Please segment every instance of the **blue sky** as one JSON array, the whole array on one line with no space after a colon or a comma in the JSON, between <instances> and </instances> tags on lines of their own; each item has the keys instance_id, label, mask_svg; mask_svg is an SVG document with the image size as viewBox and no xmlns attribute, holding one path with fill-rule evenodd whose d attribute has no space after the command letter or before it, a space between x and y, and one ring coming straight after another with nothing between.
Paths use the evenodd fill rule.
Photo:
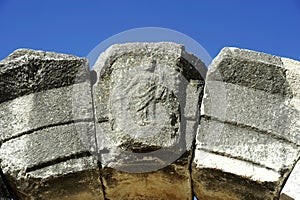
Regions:
<instances>
[{"instance_id":1,"label":"blue sky","mask_svg":"<svg viewBox=\"0 0 300 200\"><path fill-rule=\"evenodd\" d=\"M292 58L300 60L300 1L296 0L219 0L196 1L186 0L177 1L173 0L59 0L0 0L0 60L5 57L14 50L22 47L67 53L85 57L98 44L109 37L126 30L141 27L162 27L172 29L183 33L191 37L201 44L212 57L216 56L223 46L235 46Z\"/></svg>"}]
</instances>

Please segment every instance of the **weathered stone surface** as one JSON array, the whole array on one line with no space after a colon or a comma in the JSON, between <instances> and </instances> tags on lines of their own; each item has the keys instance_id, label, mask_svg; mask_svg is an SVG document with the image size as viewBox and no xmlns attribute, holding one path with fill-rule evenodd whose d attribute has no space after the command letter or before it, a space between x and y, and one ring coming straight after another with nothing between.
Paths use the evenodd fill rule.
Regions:
<instances>
[{"instance_id":1,"label":"weathered stone surface","mask_svg":"<svg viewBox=\"0 0 300 200\"><path fill-rule=\"evenodd\" d=\"M114 195L118 194L117 199L168 199L168 195L173 194L173 199L192 199L188 166L191 149L198 123L201 94L204 82L202 71L206 71L203 63L192 55L185 52L184 46L173 43L129 43L120 45L114 45L107 49L99 58L94 67L98 77L97 81L93 88L95 108L97 142L99 146L104 181L106 198L113 199ZM135 191L143 185L139 185L141 175L132 173L143 173L144 181L148 183L143 189ZM170 164L177 160L171 171L173 175L167 172ZM130 190L124 190L124 184L128 184L127 188L134 188ZM109 184L112 179L108 178L113 176L114 184ZM173 190L170 189L173 184Z\"/></svg>"},{"instance_id":2,"label":"weathered stone surface","mask_svg":"<svg viewBox=\"0 0 300 200\"><path fill-rule=\"evenodd\" d=\"M276 137L286 140L295 144L300 145L300 125L299 120L300 112L299 100L295 98L291 99L277 94L272 94L264 92L264 91L233 84L216 81L212 82L208 81L209 85L206 87L209 87L206 94L208 98L204 98L202 105L209 105L202 107L202 115L207 116L234 124L238 124L249 127L254 127L259 131L274 135ZM211 99L215 99L219 97L219 102L211 106ZM225 92L225 98L221 100L222 96ZM209 97L213 95L215 97Z\"/></svg>"},{"instance_id":3,"label":"weathered stone surface","mask_svg":"<svg viewBox=\"0 0 300 200\"><path fill-rule=\"evenodd\" d=\"M82 121L86 120L93 121L92 99L90 93L90 85L87 81L79 84L63 87L51 89L23 96L0 104L0 129L1 131L0 140L5 141L31 131L50 126L58 125L72 122L73 121ZM78 88L78 93L84 97L77 101L76 98L78 99L74 93L74 87ZM75 114L74 112L73 103L75 102L81 106ZM81 100L86 100L80 104Z\"/></svg>"},{"instance_id":4,"label":"weathered stone surface","mask_svg":"<svg viewBox=\"0 0 300 200\"><path fill-rule=\"evenodd\" d=\"M0 62L0 136L1 140L0 155L0 166L3 172L3 176L13 192L17 199L25 200L40 199L76 199L104 199L103 195L99 169L97 159L89 155L96 150L95 130L93 116L91 91L88 66L86 59L68 55L22 49L14 52L7 58Z\"/></svg>"},{"instance_id":5,"label":"weathered stone surface","mask_svg":"<svg viewBox=\"0 0 300 200\"><path fill-rule=\"evenodd\" d=\"M207 75L207 81L221 81L226 83L230 83L238 85L243 86L257 90L261 90L271 94L278 93L284 96L291 97L292 93L291 89L286 78L286 71L283 67L282 61L280 57L252 51L248 50L241 50L237 48L230 48L224 47L221 52L214 60L214 61L210 66L210 72L208 77Z\"/></svg>"},{"instance_id":6,"label":"weathered stone surface","mask_svg":"<svg viewBox=\"0 0 300 200\"><path fill-rule=\"evenodd\" d=\"M286 194L286 195L295 200L300 200L300 194L299 196L300 186L300 161L298 161L290 175L282 190L282 193ZM288 198L285 199L289 200Z\"/></svg>"},{"instance_id":7,"label":"weathered stone surface","mask_svg":"<svg viewBox=\"0 0 300 200\"><path fill-rule=\"evenodd\" d=\"M85 169L78 161L68 164L69 160L79 157L83 157L84 160L89 154L87 147L83 144L82 139L78 134L73 123L67 125L57 126L37 131L31 134L22 136L8 141L3 144L0 149L1 165L4 174L10 181L11 186L17 183L18 190L15 192L18 193L20 198L28 199L32 198L41 199L50 199L42 195L47 193L47 187L51 188L59 187L58 182L53 179L47 180L47 175L52 176L51 173L58 173L56 178L62 181L64 176L66 177L66 185L68 179L80 181L77 176L81 176L84 181L86 179L90 181L95 178L97 173L99 176L98 166L94 164L93 172L89 172L91 169ZM94 128L92 123L78 123L77 127L81 126L93 133ZM95 189L90 185L90 192L97 193L96 191L101 190L99 179L99 177L93 181L96 183L98 179L98 185ZM39 189L34 187L33 189L30 183L32 177L35 181L31 182L38 185ZM64 193L63 191L61 195L65 195L66 199L73 189ZM75 195L78 191L79 198L81 194L79 190L75 190ZM43 184L49 180L49 185L47 186ZM91 165L87 160L84 164ZM99 193L94 199L97 199L101 193ZM77 167L83 168L79 172ZM23 192L27 194L27 196L22 196ZM63 166L56 166L56 163ZM95 140L90 142L95 144ZM85 173L88 177L83 177ZM38 177L32 176L38 174ZM53 193L48 195L49 198ZM89 191L82 191L85 193Z\"/></svg>"},{"instance_id":8,"label":"weathered stone surface","mask_svg":"<svg viewBox=\"0 0 300 200\"><path fill-rule=\"evenodd\" d=\"M30 170L39 166L43 165L43 163L48 163L56 159L67 157L74 155L84 153L89 151L84 145L81 138L77 132L74 124L66 124L68 125L57 126L40 130L35 132L31 134L25 135L8 141L2 144L0 151L0 156L2 160L1 167L4 173L11 170L11 173L22 171ZM87 133L93 134L93 130L94 128L93 123L78 123L76 126L80 126L84 127L89 130Z\"/></svg>"},{"instance_id":9,"label":"weathered stone surface","mask_svg":"<svg viewBox=\"0 0 300 200\"><path fill-rule=\"evenodd\" d=\"M283 140L279 140L271 135L261 133L252 129L231 124L221 122L210 119L201 118L201 125L197 137L197 141L201 141L199 149L210 152L214 152L242 160L252 162L278 173L280 177L281 170L285 169L285 167L293 165L295 162L294 158L296 158L299 154L299 147ZM254 176L258 180L263 180L264 178L271 179L273 178L269 176L264 176L264 174L260 174L261 177L256 177L259 175L254 173L255 174L250 174L254 180ZM243 169L245 174L238 174L240 175L247 175L246 169Z\"/></svg>"},{"instance_id":10,"label":"weathered stone surface","mask_svg":"<svg viewBox=\"0 0 300 200\"><path fill-rule=\"evenodd\" d=\"M87 60L85 59L70 55L39 51L27 49L19 49L0 62L0 103L28 94L44 90L66 86L81 82L86 81L88 77L87 68Z\"/></svg>"},{"instance_id":11,"label":"weathered stone surface","mask_svg":"<svg viewBox=\"0 0 300 200\"><path fill-rule=\"evenodd\" d=\"M197 134L195 155L192 167L193 188L196 195L205 199L263 199L278 199L283 185L300 155L300 123L299 119L300 109L299 88L300 64L295 61L252 51L233 48L224 48L214 60L208 70L201 109L201 118L199 130Z\"/></svg>"}]
</instances>

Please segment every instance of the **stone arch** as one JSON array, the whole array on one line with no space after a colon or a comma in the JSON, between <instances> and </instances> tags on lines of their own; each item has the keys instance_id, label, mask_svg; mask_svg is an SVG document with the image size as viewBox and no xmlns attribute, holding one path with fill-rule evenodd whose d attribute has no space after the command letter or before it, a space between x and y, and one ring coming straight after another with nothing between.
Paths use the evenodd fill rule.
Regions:
<instances>
[{"instance_id":1,"label":"stone arch","mask_svg":"<svg viewBox=\"0 0 300 200\"><path fill-rule=\"evenodd\" d=\"M33 199L113 199L117 193L123 199L159 198L164 199L192 199L193 192L201 199L236 199L240 200L289 198L279 192L295 198L294 194L285 188L289 186L294 177L299 178L300 136L300 63L294 60L236 48L224 48L214 60L207 75L202 103L203 77L195 76L194 66L204 67L202 62L186 52L181 45L167 43L158 44L127 44L115 47L106 52L104 62L109 66L119 58L120 54L135 51L133 58L138 64L160 51L161 59L179 68L181 73L188 77L190 86L185 88L191 101L183 105L189 121L197 121L198 115L193 115L201 103L201 117L195 144L190 142L186 152L172 164L155 172L134 174L116 170L105 163L101 163L90 152L100 150L104 153L108 148L115 149L108 143L101 143L101 137L95 133L95 127L106 120L105 116L95 123L91 85L97 86L97 78L101 77L101 71L94 72L90 75L86 60L75 56L23 49L16 51L0 62L0 188L1 194L0 199L7 200L13 197L20 200ZM83 92L85 105L77 116L72 113L72 100L76 102L81 99L73 99L72 93L74 88ZM186 141L192 141L194 136L187 134L181 137ZM140 147L141 143L135 143L127 149ZM84 135L91 145L87 146L82 139ZM111 157L117 162L119 157ZM162 191L157 195L152 191ZM154 189L149 193L148 187ZM299 187L299 179L295 183Z\"/></svg>"}]
</instances>

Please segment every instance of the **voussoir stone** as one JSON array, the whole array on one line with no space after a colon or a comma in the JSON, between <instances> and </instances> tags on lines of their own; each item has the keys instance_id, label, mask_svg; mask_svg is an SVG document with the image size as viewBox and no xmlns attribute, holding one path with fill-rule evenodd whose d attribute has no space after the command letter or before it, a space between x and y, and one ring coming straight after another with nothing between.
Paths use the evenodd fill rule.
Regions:
<instances>
[{"instance_id":1,"label":"voussoir stone","mask_svg":"<svg viewBox=\"0 0 300 200\"><path fill-rule=\"evenodd\" d=\"M0 153L0 165L5 181L9 186L14 199L26 200L41 199L45 200L52 199L79 199L104 199L102 189L98 160L90 153L97 151L95 132L89 67L86 59L70 55L24 49L19 49L0 62L0 138L1 142Z\"/></svg>"},{"instance_id":2,"label":"voussoir stone","mask_svg":"<svg viewBox=\"0 0 300 200\"><path fill-rule=\"evenodd\" d=\"M233 199L242 200L259 199L263 200L279 199L280 192L300 155L300 104L299 91L300 63L292 60L257 52L235 48L224 48L213 61L208 70L201 109L201 118L196 140L196 148L192 168L192 176L194 192L199 198L210 199Z\"/></svg>"},{"instance_id":3,"label":"voussoir stone","mask_svg":"<svg viewBox=\"0 0 300 200\"><path fill-rule=\"evenodd\" d=\"M199 121L199 111L206 70L205 65L199 59L185 51L183 45L165 42L166 43L132 43L113 45L100 55L93 69L97 74L97 81L93 88L96 122L96 130L99 153L101 158L103 181L106 199L192 199L189 166L192 150L192 145Z\"/></svg>"}]
</instances>

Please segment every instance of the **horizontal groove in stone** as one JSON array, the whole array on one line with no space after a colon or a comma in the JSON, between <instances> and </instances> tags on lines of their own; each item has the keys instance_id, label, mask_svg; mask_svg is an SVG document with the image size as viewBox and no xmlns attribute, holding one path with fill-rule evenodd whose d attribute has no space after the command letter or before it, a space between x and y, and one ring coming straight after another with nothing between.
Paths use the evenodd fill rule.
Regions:
<instances>
[{"instance_id":1,"label":"horizontal groove in stone","mask_svg":"<svg viewBox=\"0 0 300 200\"><path fill-rule=\"evenodd\" d=\"M60 123L52 124L48 125L33 129L26 131L12 137L5 139L2 141L1 142L2 144L8 141L21 137L25 135L29 135L35 132L50 128L59 126L63 126L66 125L79 123L84 122L92 122L95 120L91 118L87 119L84 119L72 120Z\"/></svg>"},{"instance_id":2,"label":"horizontal groove in stone","mask_svg":"<svg viewBox=\"0 0 300 200\"><path fill-rule=\"evenodd\" d=\"M233 156L229 154L223 152L219 152L203 148L199 148L199 150L200 150L210 153L233 159L245 162L255 166L267 169L272 171L277 172L276 169L271 168L260 163L255 162L241 157Z\"/></svg>"},{"instance_id":3,"label":"horizontal groove in stone","mask_svg":"<svg viewBox=\"0 0 300 200\"><path fill-rule=\"evenodd\" d=\"M296 145L285 142L287 141L279 140L267 134L262 134L252 129L249 129L230 124L208 119L202 118L201 121L197 136L197 148L203 148L208 149L222 153L229 154L234 157L241 157L244 159L253 161L277 170L277 171L284 170L289 166L293 164L294 160L298 157L300 148Z\"/></svg>"},{"instance_id":4,"label":"horizontal groove in stone","mask_svg":"<svg viewBox=\"0 0 300 200\"><path fill-rule=\"evenodd\" d=\"M40 127L45 127L52 124L66 123L73 120L93 118L92 101L90 86L89 82L83 82L85 83L75 84L67 87L63 87L35 93L20 97L0 104L0 129L2 133L0 136L0 140L6 140L9 138L16 136L33 129L37 129Z\"/></svg>"},{"instance_id":5,"label":"horizontal groove in stone","mask_svg":"<svg viewBox=\"0 0 300 200\"><path fill-rule=\"evenodd\" d=\"M77 122L58 126L50 127L36 131L31 134L24 135L10 140L2 144L0 151L0 156L2 160L0 164L4 171L15 171L29 169L35 169L36 166L52 164L53 160L59 159L71 158L75 155L79 154L80 155L84 152L96 150L96 145L94 131L94 122Z\"/></svg>"},{"instance_id":6,"label":"horizontal groove in stone","mask_svg":"<svg viewBox=\"0 0 300 200\"><path fill-rule=\"evenodd\" d=\"M80 158L91 156L91 153L87 151L83 152L82 152L74 154L69 155L65 157L59 157L55 159L40 163L38 165L34 165L28 168L26 168L26 173L41 169L47 167L64 162L70 160Z\"/></svg>"},{"instance_id":7,"label":"horizontal groove in stone","mask_svg":"<svg viewBox=\"0 0 300 200\"><path fill-rule=\"evenodd\" d=\"M263 135L267 135L273 138L274 139L281 141L284 143L295 146L300 148L300 144L295 143L289 140L284 137L282 137L278 135L274 134L271 132L262 130L258 128L246 125L241 123L230 121L224 121L218 118L211 116L206 115L202 115L201 118L208 120L211 120L226 124L235 126L241 128L248 129L246 130L251 130ZM200 122L200 127L201 125L201 120Z\"/></svg>"},{"instance_id":8,"label":"horizontal groove in stone","mask_svg":"<svg viewBox=\"0 0 300 200\"><path fill-rule=\"evenodd\" d=\"M38 179L42 178L43 179L47 179L52 177L56 177L63 176L67 174L70 174L82 171L93 170L100 173L98 166L98 161L93 156L85 156L79 157L78 155L74 155L74 157L62 162L58 162L52 165L46 166L42 168L32 171L25 173L27 174L33 179ZM87 154L88 155L88 151Z\"/></svg>"},{"instance_id":9,"label":"horizontal groove in stone","mask_svg":"<svg viewBox=\"0 0 300 200\"><path fill-rule=\"evenodd\" d=\"M206 89L206 94L202 103L203 107L201 108L202 112L201 114L213 117L221 120L244 125L256 128L257 130L269 132L280 137L300 145L300 137L299 133L300 129L300 125L297 121L300 114L300 101L296 99L292 99L286 98L277 94L271 94L261 91L233 84L215 81L213 82L207 82Z\"/></svg>"},{"instance_id":10,"label":"horizontal groove in stone","mask_svg":"<svg viewBox=\"0 0 300 200\"><path fill-rule=\"evenodd\" d=\"M211 170L221 174L224 173L230 173L239 176L241 179L257 181L258 183L267 182L276 182L282 178L282 173L270 168L265 168L265 166L257 165L257 163L254 163L243 160L238 159L222 155L218 153L203 149L195 149L195 157L193 162L192 171L193 176L203 169L211 169Z\"/></svg>"}]
</instances>

